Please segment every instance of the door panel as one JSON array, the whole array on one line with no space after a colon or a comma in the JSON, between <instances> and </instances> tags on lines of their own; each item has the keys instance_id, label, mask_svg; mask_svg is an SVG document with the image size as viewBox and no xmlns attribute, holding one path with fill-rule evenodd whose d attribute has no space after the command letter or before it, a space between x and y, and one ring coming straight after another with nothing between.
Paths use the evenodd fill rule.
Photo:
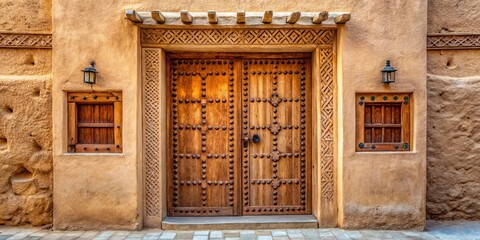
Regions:
<instances>
[{"instance_id":1,"label":"door panel","mask_svg":"<svg viewBox=\"0 0 480 240\"><path fill-rule=\"evenodd\" d=\"M168 117L169 141L167 168L168 200L168 216L200 216L274 214L311 214L310 171L310 113L308 109L310 105L310 59L292 54L276 58L265 55L214 55L173 54L168 57L169 91L168 101L169 105ZM254 143L252 139L256 133L261 141Z\"/></svg>"},{"instance_id":2,"label":"door panel","mask_svg":"<svg viewBox=\"0 0 480 240\"><path fill-rule=\"evenodd\" d=\"M238 146L237 133L235 89L236 70L233 61L225 59L174 59L169 59L169 70L170 90L169 133L168 180L168 215L173 216L221 215L237 215L236 180L234 175Z\"/></svg>"},{"instance_id":3,"label":"door panel","mask_svg":"<svg viewBox=\"0 0 480 240\"><path fill-rule=\"evenodd\" d=\"M244 188L243 197L243 214L247 215L266 214L304 214L311 213L310 199L310 175L306 172L310 167L309 136L310 128L309 113L307 106L309 106L310 63L309 59L244 59L243 64L243 117L243 138L250 139L243 147ZM253 135L258 135L261 139L257 144L252 141Z\"/></svg>"}]
</instances>

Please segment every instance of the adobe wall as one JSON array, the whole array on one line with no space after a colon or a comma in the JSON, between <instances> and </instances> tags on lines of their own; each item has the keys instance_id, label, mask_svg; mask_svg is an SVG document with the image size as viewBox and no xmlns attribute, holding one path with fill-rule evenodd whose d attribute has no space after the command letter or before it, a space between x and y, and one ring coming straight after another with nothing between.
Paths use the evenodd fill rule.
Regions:
<instances>
[{"instance_id":1,"label":"adobe wall","mask_svg":"<svg viewBox=\"0 0 480 240\"><path fill-rule=\"evenodd\" d=\"M429 218L450 220L457 219L480 219L480 146L479 127L480 109L479 105L480 79L480 50L429 50L427 55L428 59L428 76L427 80L428 94L428 149L427 153L428 163L427 213ZM453 1L429 0L428 33L469 33L480 34L480 2L476 0L457 0Z\"/></svg>"},{"instance_id":2,"label":"adobe wall","mask_svg":"<svg viewBox=\"0 0 480 240\"><path fill-rule=\"evenodd\" d=\"M158 9L171 12L177 12L183 9L204 12L210 9L221 11L263 11L269 9L276 11L290 11L295 10L307 12L330 11L352 11L352 19L340 32L338 55L338 173L339 226L347 228L423 228L425 218L426 138L425 129L426 91L425 80L426 72L425 47L426 25L426 3L416 0L404 0L393 3L382 1L306 1L278 1L273 7L270 1L210 1L194 2L187 0L166 1L136 0L126 2L118 1L105 1L100 4L95 1L73 0L69 1L56 1L53 7L54 34L53 71L54 78L52 90L53 102L55 196L54 215L54 227L60 229L117 228L134 229L142 226L142 200L141 91L139 44L138 29L124 19L124 10L129 9L148 11ZM100 78L95 90L123 90L124 134L124 153L116 155L66 154L66 118L65 90L90 90L83 84L79 70L86 66L91 59L96 60ZM414 92L413 151L406 153L355 153L355 92L375 92L379 91ZM391 59L395 67L401 70L398 75L398 83L387 86L381 84L379 71L384 65L386 59ZM402 18L391 18L392 14Z\"/></svg>"},{"instance_id":3,"label":"adobe wall","mask_svg":"<svg viewBox=\"0 0 480 240\"><path fill-rule=\"evenodd\" d=\"M49 33L51 29L51 0L5 0L0 2L0 63L0 117L0 224L13 225L33 224L34 226L52 224L52 158L51 81L52 54L50 49L40 49L30 46L24 46L17 48L22 42L11 38L7 38L2 34L15 32L17 36L24 37L24 33Z\"/></svg>"}]
</instances>

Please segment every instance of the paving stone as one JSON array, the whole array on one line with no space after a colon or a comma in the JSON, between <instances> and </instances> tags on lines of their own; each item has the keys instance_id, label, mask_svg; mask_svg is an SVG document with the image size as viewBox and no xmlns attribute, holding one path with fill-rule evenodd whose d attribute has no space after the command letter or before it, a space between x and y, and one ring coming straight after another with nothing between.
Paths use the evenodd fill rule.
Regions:
<instances>
[{"instance_id":1,"label":"paving stone","mask_svg":"<svg viewBox=\"0 0 480 240\"><path fill-rule=\"evenodd\" d=\"M346 231L339 229L332 229L331 231L332 233L335 237L336 238L340 240L342 240L351 239L351 238L347 233Z\"/></svg>"},{"instance_id":2,"label":"paving stone","mask_svg":"<svg viewBox=\"0 0 480 240\"><path fill-rule=\"evenodd\" d=\"M208 236L210 231L195 231L194 234L194 236Z\"/></svg>"},{"instance_id":3,"label":"paving stone","mask_svg":"<svg viewBox=\"0 0 480 240\"><path fill-rule=\"evenodd\" d=\"M174 232L163 232L159 238L160 239L175 239L176 235L176 233Z\"/></svg>"},{"instance_id":4,"label":"paving stone","mask_svg":"<svg viewBox=\"0 0 480 240\"><path fill-rule=\"evenodd\" d=\"M276 237L287 236L287 232L286 231L278 230L274 230L271 232L273 237Z\"/></svg>"},{"instance_id":5,"label":"paving stone","mask_svg":"<svg viewBox=\"0 0 480 240\"><path fill-rule=\"evenodd\" d=\"M262 230L258 230L260 231L256 231L256 235L259 236L271 236L272 234L272 232L270 231Z\"/></svg>"},{"instance_id":6,"label":"paving stone","mask_svg":"<svg viewBox=\"0 0 480 240\"><path fill-rule=\"evenodd\" d=\"M235 237L237 238L233 237L235 238L226 238L223 240L240 240L240 237Z\"/></svg>"},{"instance_id":7,"label":"paving stone","mask_svg":"<svg viewBox=\"0 0 480 240\"><path fill-rule=\"evenodd\" d=\"M273 240L272 236L268 235L269 236L263 235L259 235L261 236L257 236L257 240Z\"/></svg>"},{"instance_id":8,"label":"paving stone","mask_svg":"<svg viewBox=\"0 0 480 240\"><path fill-rule=\"evenodd\" d=\"M208 235L199 235L195 236L194 234L193 239L194 240L208 240L208 238L209 240Z\"/></svg>"},{"instance_id":9,"label":"paving stone","mask_svg":"<svg viewBox=\"0 0 480 240\"><path fill-rule=\"evenodd\" d=\"M142 233L132 232L128 235L128 238L143 238L145 234Z\"/></svg>"},{"instance_id":10,"label":"paving stone","mask_svg":"<svg viewBox=\"0 0 480 240\"><path fill-rule=\"evenodd\" d=\"M288 237L291 238L303 238L305 237L301 232L299 233L288 233Z\"/></svg>"},{"instance_id":11,"label":"paving stone","mask_svg":"<svg viewBox=\"0 0 480 240\"><path fill-rule=\"evenodd\" d=\"M123 240L127 238L127 235L114 235L110 237L109 240Z\"/></svg>"},{"instance_id":12,"label":"paving stone","mask_svg":"<svg viewBox=\"0 0 480 240\"><path fill-rule=\"evenodd\" d=\"M242 230L241 232L240 230L240 235L256 235L255 231L251 230Z\"/></svg>"},{"instance_id":13,"label":"paving stone","mask_svg":"<svg viewBox=\"0 0 480 240\"><path fill-rule=\"evenodd\" d=\"M223 233L220 231L211 231L210 233L210 237L211 239L218 238L222 239L223 237Z\"/></svg>"},{"instance_id":14,"label":"paving stone","mask_svg":"<svg viewBox=\"0 0 480 240\"><path fill-rule=\"evenodd\" d=\"M242 240L256 240L257 236L255 235L241 235L240 238Z\"/></svg>"},{"instance_id":15,"label":"paving stone","mask_svg":"<svg viewBox=\"0 0 480 240\"><path fill-rule=\"evenodd\" d=\"M240 231L224 231L223 233L223 237L226 238L239 238L240 236Z\"/></svg>"},{"instance_id":16,"label":"paving stone","mask_svg":"<svg viewBox=\"0 0 480 240\"><path fill-rule=\"evenodd\" d=\"M290 239L286 236L275 236L274 235L273 240L288 240Z\"/></svg>"},{"instance_id":17,"label":"paving stone","mask_svg":"<svg viewBox=\"0 0 480 240\"><path fill-rule=\"evenodd\" d=\"M176 238L174 239L192 239L193 237L193 232L178 232Z\"/></svg>"}]
</instances>

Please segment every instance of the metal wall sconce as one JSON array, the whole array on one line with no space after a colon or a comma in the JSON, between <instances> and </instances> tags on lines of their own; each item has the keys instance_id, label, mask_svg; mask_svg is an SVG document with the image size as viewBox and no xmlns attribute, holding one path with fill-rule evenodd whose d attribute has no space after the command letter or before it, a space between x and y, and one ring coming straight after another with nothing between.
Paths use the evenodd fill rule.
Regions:
<instances>
[{"instance_id":1,"label":"metal wall sconce","mask_svg":"<svg viewBox=\"0 0 480 240\"><path fill-rule=\"evenodd\" d=\"M84 70L82 70L84 73L84 77L83 79L84 83L91 84L95 84L96 82L96 74L98 73L94 67L95 63L94 61L91 61L90 64L92 66L84 68Z\"/></svg>"},{"instance_id":2,"label":"metal wall sconce","mask_svg":"<svg viewBox=\"0 0 480 240\"><path fill-rule=\"evenodd\" d=\"M396 82L395 81L395 73L397 70L393 67L390 64L390 60L387 60L386 62L386 66L381 70L382 74L382 83L388 84Z\"/></svg>"}]
</instances>

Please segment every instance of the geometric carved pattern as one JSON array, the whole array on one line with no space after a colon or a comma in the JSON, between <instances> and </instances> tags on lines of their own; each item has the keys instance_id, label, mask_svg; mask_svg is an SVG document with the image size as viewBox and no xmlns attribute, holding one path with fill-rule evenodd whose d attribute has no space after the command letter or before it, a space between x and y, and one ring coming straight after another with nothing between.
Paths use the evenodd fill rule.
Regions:
<instances>
[{"instance_id":1,"label":"geometric carved pattern","mask_svg":"<svg viewBox=\"0 0 480 240\"><path fill-rule=\"evenodd\" d=\"M429 35L427 38L427 48L431 50L440 49L438 50L445 49L480 49L480 34L470 34L466 35L460 34L452 35L454 34L446 34L444 35Z\"/></svg>"},{"instance_id":2,"label":"geometric carved pattern","mask_svg":"<svg viewBox=\"0 0 480 240\"><path fill-rule=\"evenodd\" d=\"M52 34L41 34L19 33L0 33L0 48L52 48Z\"/></svg>"},{"instance_id":3,"label":"geometric carved pattern","mask_svg":"<svg viewBox=\"0 0 480 240\"><path fill-rule=\"evenodd\" d=\"M334 123L334 93L335 85L333 75L333 49L321 49L320 53L321 95L320 105L321 110L320 114L321 124L321 142L320 146L321 160L321 193L324 198L333 199L335 186L334 185Z\"/></svg>"},{"instance_id":4,"label":"geometric carved pattern","mask_svg":"<svg viewBox=\"0 0 480 240\"><path fill-rule=\"evenodd\" d=\"M334 30L316 29L219 29L209 30L187 29L142 29L141 40L142 44L182 44L195 45L199 44L204 45L264 45L273 44L277 45L288 44L300 44L325 44L329 45L333 43L334 37Z\"/></svg>"},{"instance_id":5,"label":"geometric carved pattern","mask_svg":"<svg viewBox=\"0 0 480 240\"><path fill-rule=\"evenodd\" d=\"M160 174L160 141L159 137L160 117L159 113L163 110L160 109L160 86L159 67L160 55L159 50L145 50L145 66L144 87L145 99L144 106L145 126L144 141L146 173L145 180L145 193L146 215L159 217L160 197L160 188L159 184Z\"/></svg>"},{"instance_id":6,"label":"geometric carved pattern","mask_svg":"<svg viewBox=\"0 0 480 240\"><path fill-rule=\"evenodd\" d=\"M155 45L243 45L295 45L312 44L333 45L335 37L335 30L317 29L217 29L209 30L189 29L185 30L173 29L141 29L141 43ZM145 113L146 120L145 135L147 139L145 143L146 159L146 180L145 184L146 204L146 216L159 216L160 202L159 181L160 177L159 164L159 139L157 138L159 130L159 108L158 104L159 98L159 52L154 50L147 50L145 56L145 70L146 74L144 78L145 84ZM321 81L321 132L320 146L321 160L321 193L323 197L329 200L333 198L335 191L333 166L334 168L334 143L333 139L334 131L334 90L335 86L333 68L333 48L320 49L321 59L320 65ZM439 43L430 43L434 40L429 37L429 48ZM477 46L476 42L470 46Z\"/></svg>"}]
</instances>

